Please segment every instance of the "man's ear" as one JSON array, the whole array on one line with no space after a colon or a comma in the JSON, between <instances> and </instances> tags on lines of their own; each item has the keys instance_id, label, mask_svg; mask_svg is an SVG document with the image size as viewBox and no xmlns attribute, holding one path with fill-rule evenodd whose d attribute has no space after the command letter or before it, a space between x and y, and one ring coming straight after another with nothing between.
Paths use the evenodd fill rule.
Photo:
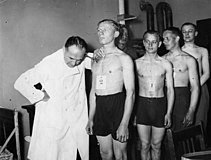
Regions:
<instances>
[{"instance_id":1,"label":"man's ear","mask_svg":"<svg viewBox=\"0 0 211 160\"><path fill-rule=\"evenodd\" d=\"M158 47L160 47L162 43L162 41L159 41L159 43Z\"/></svg>"},{"instance_id":2,"label":"man's ear","mask_svg":"<svg viewBox=\"0 0 211 160\"><path fill-rule=\"evenodd\" d=\"M180 38L179 36L176 36L176 41L179 42Z\"/></svg>"},{"instance_id":3,"label":"man's ear","mask_svg":"<svg viewBox=\"0 0 211 160\"><path fill-rule=\"evenodd\" d=\"M119 35L121 33L119 31L115 31L115 35L114 35L116 39Z\"/></svg>"},{"instance_id":4,"label":"man's ear","mask_svg":"<svg viewBox=\"0 0 211 160\"><path fill-rule=\"evenodd\" d=\"M195 38L198 34L198 31L195 31Z\"/></svg>"}]
</instances>

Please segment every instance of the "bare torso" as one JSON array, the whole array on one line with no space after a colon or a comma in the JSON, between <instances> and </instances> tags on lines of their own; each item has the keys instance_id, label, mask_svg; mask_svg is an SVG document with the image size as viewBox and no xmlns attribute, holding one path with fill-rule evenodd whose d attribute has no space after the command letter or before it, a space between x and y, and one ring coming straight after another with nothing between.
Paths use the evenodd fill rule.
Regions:
<instances>
[{"instance_id":1,"label":"bare torso","mask_svg":"<svg viewBox=\"0 0 211 160\"><path fill-rule=\"evenodd\" d=\"M139 96L146 97L162 97L164 96L164 92L163 87L164 87L165 77L166 71L164 65L165 61L163 58L159 57L158 57L153 60L152 61L147 59L144 57L143 57L136 60L136 64L138 76L139 90Z\"/></svg>"},{"instance_id":2,"label":"bare torso","mask_svg":"<svg viewBox=\"0 0 211 160\"><path fill-rule=\"evenodd\" d=\"M169 53L164 56L164 57L172 63L173 67L173 71L174 85L176 87L187 87L189 84L189 69L188 64L190 60L191 57L184 52L181 52L181 53L175 56L176 55L170 54Z\"/></svg>"},{"instance_id":3,"label":"bare torso","mask_svg":"<svg viewBox=\"0 0 211 160\"><path fill-rule=\"evenodd\" d=\"M205 51L206 50L202 47L200 47L195 45L191 47L184 46L183 45L182 50L190 54L191 55L197 60L200 77L202 74L202 58L203 54Z\"/></svg>"},{"instance_id":4,"label":"bare torso","mask_svg":"<svg viewBox=\"0 0 211 160\"><path fill-rule=\"evenodd\" d=\"M94 81L95 89L95 93L98 95L105 95L114 94L120 92L122 92L123 88L124 81L123 80L123 67L121 62L123 57L126 55L127 56L125 53L121 52L118 52L114 53L109 53L104 56L100 61L94 63L92 69Z\"/></svg>"}]
</instances>

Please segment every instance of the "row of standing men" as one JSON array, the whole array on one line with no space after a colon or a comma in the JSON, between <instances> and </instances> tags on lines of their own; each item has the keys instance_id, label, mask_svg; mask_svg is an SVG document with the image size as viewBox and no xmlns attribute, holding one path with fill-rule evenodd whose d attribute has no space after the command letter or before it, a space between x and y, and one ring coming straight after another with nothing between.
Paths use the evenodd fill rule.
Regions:
<instances>
[{"instance_id":1,"label":"row of standing men","mask_svg":"<svg viewBox=\"0 0 211 160\"><path fill-rule=\"evenodd\" d=\"M172 27L164 30L162 37L162 41L157 31L146 31L143 36L143 42L145 49L145 54L134 61L129 57L129 51L115 44L115 40L123 34L122 29L119 24L110 19L104 19L98 23L97 30L99 42L102 46L100 49L95 50L94 54L86 54L87 44L81 37L75 36L70 37L66 42L63 48L46 57L31 69L23 73L15 82L15 88L31 102L36 105L36 112L34 122L33 131L28 154L28 158L32 160L42 159L49 160L63 160L70 159L75 160L77 155L77 149L82 160L89 160L89 135L96 135L98 141L100 146L100 152L102 160L107 160L118 159L127 160L127 141L129 138L129 126L132 113L135 112L137 128L141 143L141 156L142 160L146 160L150 157L154 160L160 159L160 152L161 144L166 128L170 127L175 130L191 125L200 120L206 125L208 106L204 105L196 105L207 101L201 97L209 98L208 91L205 83L209 77L209 66L208 53L206 49L195 45L194 39L197 34L196 26L191 23L186 23L181 27L185 45L181 48L179 43L182 37L178 28ZM91 69L92 73L92 84L89 99L89 115L87 104L85 88L85 68ZM163 41L166 48L169 52L162 57L159 56L157 52ZM35 85L39 83L42 87L38 90ZM136 80L139 87L134 86Z\"/></svg>"}]
</instances>

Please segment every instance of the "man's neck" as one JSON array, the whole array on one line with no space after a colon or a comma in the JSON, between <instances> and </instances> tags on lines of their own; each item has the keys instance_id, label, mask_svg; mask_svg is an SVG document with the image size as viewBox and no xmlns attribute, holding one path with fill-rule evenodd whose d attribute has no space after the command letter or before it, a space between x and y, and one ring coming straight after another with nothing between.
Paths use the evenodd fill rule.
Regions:
<instances>
[{"instance_id":1,"label":"man's neck","mask_svg":"<svg viewBox=\"0 0 211 160\"><path fill-rule=\"evenodd\" d=\"M169 51L169 55L174 56L174 57L182 54L182 51L180 47L177 47Z\"/></svg>"},{"instance_id":2,"label":"man's neck","mask_svg":"<svg viewBox=\"0 0 211 160\"><path fill-rule=\"evenodd\" d=\"M117 49L118 48L114 45L105 45L102 47L105 54L107 54L111 53Z\"/></svg>"},{"instance_id":3,"label":"man's neck","mask_svg":"<svg viewBox=\"0 0 211 160\"><path fill-rule=\"evenodd\" d=\"M150 53L146 52L145 57L150 60L153 60L157 58L158 56L157 52L155 53Z\"/></svg>"},{"instance_id":4,"label":"man's neck","mask_svg":"<svg viewBox=\"0 0 211 160\"><path fill-rule=\"evenodd\" d=\"M194 47L195 45L195 43L193 42L185 42L184 47L189 47L187 48L191 47Z\"/></svg>"}]
</instances>

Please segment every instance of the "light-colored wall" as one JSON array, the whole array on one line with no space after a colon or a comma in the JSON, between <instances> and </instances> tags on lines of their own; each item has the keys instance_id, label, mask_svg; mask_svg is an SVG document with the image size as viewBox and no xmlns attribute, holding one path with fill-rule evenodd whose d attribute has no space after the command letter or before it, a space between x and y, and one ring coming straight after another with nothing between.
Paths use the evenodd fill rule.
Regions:
<instances>
[{"instance_id":1,"label":"light-colored wall","mask_svg":"<svg viewBox=\"0 0 211 160\"><path fill-rule=\"evenodd\" d=\"M171 7L173 15L173 25L177 27L180 27L183 23L188 21L189 22L196 23L196 20L211 18L211 1L209 0L142 0L150 3L153 7L154 11L155 29L156 29L156 5L160 2L167 2ZM136 15L138 19L136 20L139 22L133 21L128 22L131 24L130 27L132 29L134 38L141 38L143 34L146 30L147 29L146 20L146 12L139 9L139 3L141 0L127 0L129 1L129 13L132 15Z\"/></svg>"},{"instance_id":2,"label":"light-colored wall","mask_svg":"<svg viewBox=\"0 0 211 160\"><path fill-rule=\"evenodd\" d=\"M83 37L92 48L98 47L96 32L96 24L102 19L107 18L116 19L118 10L118 1L112 0L5 0L0 2L0 105L9 108L16 108L23 114L23 124L24 136L29 134L29 119L27 111L20 107L30 103L14 89L13 85L15 81L21 73L32 67L37 63L45 56L53 52L62 47L64 43L69 36L76 35ZM26 148L28 147L26 143Z\"/></svg>"},{"instance_id":3,"label":"light-colored wall","mask_svg":"<svg viewBox=\"0 0 211 160\"><path fill-rule=\"evenodd\" d=\"M21 73L30 68L45 56L62 47L67 38L72 35L78 35L84 38L92 48L99 47L97 40L96 29L97 22L105 18L110 18L116 20L118 12L118 0L5 0L0 2L0 85L0 105L10 108L17 108L23 113L23 123L24 135L29 135L29 124L28 115L26 111L20 108L21 105L28 104L30 103L18 93L13 87L14 82ZM210 0L166 0L163 2L168 2L172 8L173 14L173 21L175 26L179 26L186 21L194 22L199 19L211 18L211 4ZM134 38L141 38L146 28L146 12L139 9L139 0L127 0L129 14L139 17L136 21L130 21L130 27L132 30ZM155 12L155 7L160 0L148 0L153 6Z\"/></svg>"}]
</instances>

